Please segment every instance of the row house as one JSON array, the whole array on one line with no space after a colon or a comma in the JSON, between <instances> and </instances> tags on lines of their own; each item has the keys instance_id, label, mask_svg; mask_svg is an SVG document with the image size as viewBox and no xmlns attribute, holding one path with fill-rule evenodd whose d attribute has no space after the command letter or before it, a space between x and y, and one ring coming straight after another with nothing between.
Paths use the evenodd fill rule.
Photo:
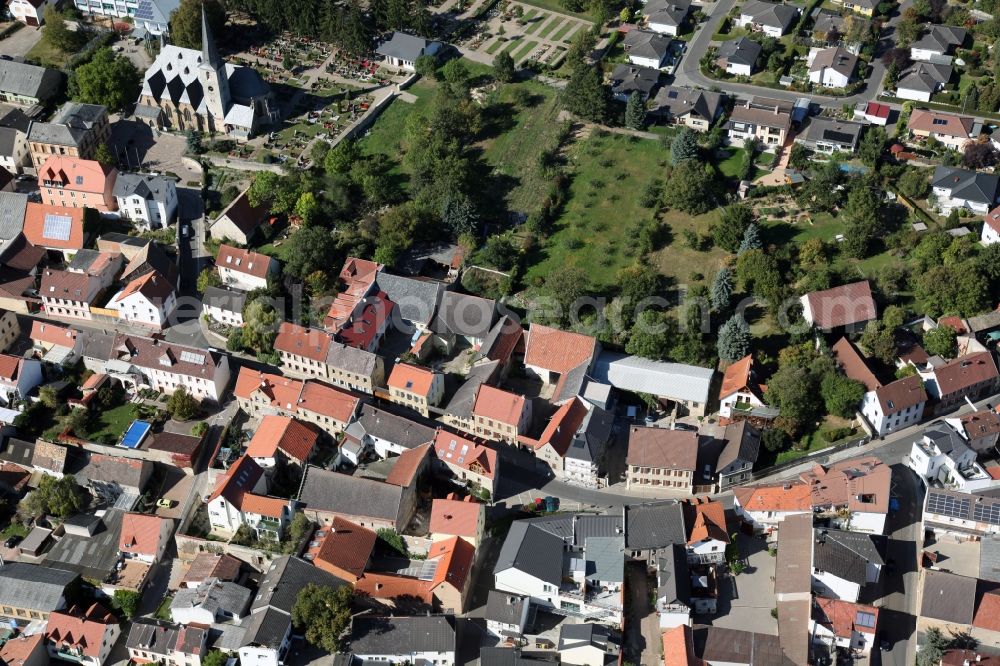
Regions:
<instances>
[{"instance_id":1,"label":"row house","mask_svg":"<svg viewBox=\"0 0 1000 666\"><path fill-rule=\"evenodd\" d=\"M43 204L68 208L90 208L103 213L111 213L117 211L117 201L114 195L114 188L117 175L117 169L105 169L98 161L62 156L52 156L47 159L38 171L38 184Z\"/></svg>"},{"instance_id":2,"label":"row house","mask_svg":"<svg viewBox=\"0 0 1000 666\"><path fill-rule=\"evenodd\" d=\"M254 417L270 414L296 418L316 426L325 432L335 435L345 430L354 418L361 403L357 396L320 382L312 380L297 380L267 373L262 373L246 367L241 367L237 378L234 394L241 409Z\"/></svg>"},{"instance_id":3,"label":"row house","mask_svg":"<svg viewBox=\"0 0 1000 666\"><path fill-rule=\"evenodd\" d=\"M331 334L323 330L308 328L289 322L282 322L274 342L274 348L278 353L283 367L293 374L314 377L346 389L373 394L376 387L383 386L385 379L383 358L377 354L361 349L349 346L335 340Z\"/></svg>"},{"instance_id":4,"label":"row house","mask_svg":"<svg viewBox=\"0 0 1000 666\"><path fill-rule=\"evenodd\" d=\"M266 289L268 285L268 278L278 271L279 264L274 258L250 250L237 248L223 243L219 248L215 261L217 272L224 285L233 288L245 291L252 291L256 289Z\"/></svg>"},{"instance_id":5,"label":"row house","mask_svg":"<svg viewBox=\"0 0 1000 666\"><path fill-rule=\"evenodd\" d=\"M279 542L291 518L291 504L289 500L266 496L268 484L262 468L248 455L244 455L224 474L218 477L215 487L207 501L209 521L213 529L233 535L243 524L249 526L259 538Z\"/></svg>"}]
</instances>

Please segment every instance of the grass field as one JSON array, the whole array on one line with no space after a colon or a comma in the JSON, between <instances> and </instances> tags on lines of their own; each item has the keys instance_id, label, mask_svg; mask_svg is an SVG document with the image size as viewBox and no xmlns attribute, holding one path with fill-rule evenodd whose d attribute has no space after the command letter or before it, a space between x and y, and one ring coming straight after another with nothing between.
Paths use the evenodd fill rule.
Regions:
<instances>
[{"instance_id":1,"label":"grass field","mask_svg":"<svg viewBox=\"0 0 1000 666\"><path fill-rule=\"evenodd\" d=\"M65 52L60 49L52 47L43 38L25 54L25 59L30 62L36 62L43 66L55 68L62 68L74 54Z\"/></svg>"},{"instance_id":2,"label":"grass field","mask_svg":"<svg viewBox=\"0 0 1000 666\"><path fill-rule=\"evenodd\" d=\"M517 62L528 55L537 47L538 43L537 41L527 41L515 52L511 54L515 62Z\"/></svg>"},{"instance_id":3,"label":"grass field","mask_svg":"<svg viewBox=\"0 0 1000 666\"><path fill-rule=\"evenodd\" d=\"M111 442L116 444L134 419L132 405L126 403L101 412L95 416L93 423L87 430L86 437L89 441Z\"/></svg>"},{"instance_id":4,"label":"grass field","mask_svg":"<svg viewBox=\"0 0 1000 666\"><path fill-rule=\"evenodd\" d=\"M502 52L511 53L521 44L522 44L523 40L520 36L509 41L506 46L502 50Z\"/></svg>"},{"instance_id":5,"label":"grass field","mask_svg":"<svg viewBox=\"0 0 1000 666\"><path fill-rule=\"evenodd\" d=\"M574 22L567 22L558 30L554 33L552 37L552 41L562 41L573 28L578 24Z\"/></svg>"},{"instance_id":6,"label":"grass field","mask_svg":"<svg viewBox=\"0 0 1000 666\"><path fill-rule=\"evenodd\" d=\"M411 104L397 99L386 109L382 113L372 126L367 135L361 142L362 149L368 154L375 154L380 153L392 156L398 156L404 134L407 119L412 115L419 115L428 109L435 93L436 82L425 79L420 79L407 90L417 97L417 101Z\"/></svg>"},{"instance_id":7,"label":"grass field","mask_svg":"<svg viewBox=\"0 0 1000 666\"><path fill-rule=\"evenodd\" d=\"M566 20L562 17L554 16L542 29L538 34L538 38L546 38L555 28Z\"/></svg>"},{"instance_id":8,"label":"grass field","mask_svg":"<svg viewBox=\"0 0 1000 666\"><path fill-rule=\"evenodd\" d=\"M558 0L517 0L521 5L537 7L552 12L592 22L595 19L588 13L582 13L572 12L565 9Z\"/></svg>"},{"instance_id":9,"label":"grass field","mask_svg":"<svg viewBox=\"0 0 1000 666\"><path fill-rule=\"evenodd\" d=\"M530 25L525 26L524 35L531 35L540 28L551 15L545 13L533 16Z\"/></svg>"},{"instance_id":10,"label":"grass field","mask_svg":"<svg viewBox=\"0 0 1000 666\"><path fill-rule=\"evenodd\" d=\"M486 49L486 54L492 55L500 50L507 42L501 39L498 39Z\"/></svg>"}]
</instances>

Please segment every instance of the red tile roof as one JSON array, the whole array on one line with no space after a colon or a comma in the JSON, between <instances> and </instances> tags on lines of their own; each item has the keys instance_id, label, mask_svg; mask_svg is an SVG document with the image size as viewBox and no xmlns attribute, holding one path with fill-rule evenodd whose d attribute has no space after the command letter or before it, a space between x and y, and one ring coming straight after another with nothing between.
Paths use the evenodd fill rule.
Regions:
<instances>
[{"instance_id":1,"label":"red tile roof","mask_svg":"<svg viewBox=\"0 0 1000 666\"><path fill-rule=\"evenodd\" d=\"M73 347L76 343L78 332L73 329L33 319L30 336L31 340L37 343L43 343L66 347Z\"/></svg>"},{"instance_id":2,"label":"red tile roof","mask_svg":"<svg viewBox=\"0 0 1000 666\"><path fill-rule=\"evenodd\" d=\"M420 579L391 574L386 574L371 572L366 572L362 578L355 583L355 592L364 595L377 599L393 599L403 597L415 598L425 604L431 604L433 600L433 594L427 582Z\"/></svg>"},{"instance_id":3,"label":"red tile roof","mask_svg":"<svg viewBox=\"0 0 1000 666\"><path fill-rule=\"evenodd\" d=\"M83 208L70 208L27 202L23 232L27 241L34 245L56 249L82 249L84 245ZM69 233L68 238L58 237L50 231L50 235L46 236L45 220L47 216L56 216L69 218Z\"/></svg>"},{"instance_id":4,"label":"red tile roof","mask_svg":"<svg viewBox=\"0 0 1000 666\"><path fill-rule=\"evenodd\" d=\"M255 514L278 519L283 515L288 507L289 500L268 496L264 496L248 492L243 495L241 503L236 506L243 512Z\"/></svg>"},{"instance_id":5,"label":"red tile roof","mask_svg":"<svg viewBox=\"0 0 1000 666\"><path fill-rule=\"evenodd\" d=\"M664 666L708 666L706 662L696 656L693 641L693 635L691 627L685 624L676 626L664 631L662 636L664 660Z\"/></svg>"},{"instance_id":6,"label":"red tile roof","mask_svg":"<svg viewBox=\"0 0 1000 666\"><path fill-rule=\"evenodd\" d=\"M373 342L387 320L391 317L396 305L383 291L366 298L361 312L349 321L340 325L337 335L339 341L349 346L360 349L369 350ZM327 323L327 329L332 327ZM337 330L336 326L333 330Z\"/></svg>"},{"instance_id":7,"label":"red tile roof","mask_svg":"<svg viewBox=\"0 0 1000 666\"><path fill-rule=\"evenodd\" d=\"M324 564L353 575L355 580L362 577L376 543L377 535L375 531L363 527L336 515L330 525L321 527L313 536L314 547L311 543L307 554L317 567L324 568Z\"/></svg>"},{"instance_id":8,"label":"red tile roof","mask_svg":"<svg viewBox=\"0 0 1000 666\"><path fill-rule=\"evenodd\" d=\"M891 468L876 457L869 457L850 459L835 463L827 468L817 464L810 470L800 474L800 479L811 487L813 507L845 507L852 511L872 513L887 513L891 486Z\"/></svg>"},{"instance_id":9,"label":"red tile roof","mask_svg":"<svg viewBox=\"0 0 1000 666\"><path fill-rule=\"evenodd\" d=\"M538 440L525 436L519 436L518 439L521 443L531 447L536 451L549 443L560 457L564 457L569 448L573 438L589 411L581 399L574 397L561 404L553 415Z\"/></svg>"},{"instance_id":10,"label":"red tile roof","mask_svg":"<svg viewBox=\"0 0 1000 666\"><path fill-rule=\"evenodd\" d=\"M348 423L356 410L360 401L359 396L315 380L300 381L277 375L259 372L244 366L240 368L234 392L238 398L248 400L258 389L269 398L271 406L287 412L307 411L326 416L340 423Z\"/></svg>"},{"instance_id":11,"label":"red tile roof","mask_svg":"<svg viewBox=\"0 0 1000 666\"><path fill-rule=\"evenodd\" d=\"M991 379L995 381L998 376L997 368L990 351L985 351L962 356L944 365L934 369L934 374L937 380L941 396L946 396L963 391L972 386Z\"/></svg>"},{"instance_id":12,"label":"red tile roof","mask_svg":"<svg viewBox=\"0 0 1000 666\"><path fill-rule=\"evenodd\" d=\"M753 359L752 355L748 355L743 358L731 364L725 371L722 382L720 392L720 398L728 396L741 391L755 391L756 387L752 387L750 380L752 369Z\"/></svg>"},{"instance_id":13,"label":"red tile roof","mask_svg":"<svg viewBox=\"0 0 1000 666\"><path fill-rule=\"evenodd\" d=\"M54 270L46 269L41 277L39 293L40 297L52 299L67 299L72 301L89 303L100 292L100 280L96 277L81 273L77 273L61 270Z\"/></svg>"},{"instance_id":14,"label":"red tile roof","mask_svg":"<svg viewBox=\"0 0 1000 666\"><path fill-rule=\"evenodd\" d=\"M99 657L103 646L108 625L117 624L114 618L100 604L94 604L84 614L72 610L51 612L44 635L49 642L60 648L78 649L86 656L95 658Z\"/></svg>"},{"instance_id":15,"label":"red tile roof","mask_svg":"<svg viewBox=\"0 0 1000 666\"><path fill-rule=\"evenodd\" d=\"M13 382L17 379L21 365L23 359L9 354L0 354L0 379Z\"/></svg>"},{"instance_id":16,"label":"red tile roof","mask_svg":"<svg viewBox=\"0 0 1000 666\"><path fill-rule=\"evenodd\" d=\"M651 427L631 427L629 437L627 459L627 465L635 466L695 471L698 451L698 436L697 432Z\"/></svg>"},{"instance_id":17,"label":"red tile roof","mask_svg":"<svg viewBox=\"0 0 1000 666\"><path fill-rule=\"evenodd\" d=\"M239 576L243 564L239 559L227 554L205 552L197 554L181 582L196 584L208 578L217 578L223 581L235 581Z\"/></svg>"},{"instance_id":18,"label":"red tile roof","mask_svg":"<svg viewBox=\"0 0 1000 666\"><path fill-rule=\"evenodd\" d=\"M740 506L746 511L803 512L811 511L812 505L812 494L809 486L801 482L794 483L747 487L734 487L734 495Z\"/></svg>"},{"instance_id":19,"label":"red tile roof","mask_svg":"<svg viewBox=\"0 0 1000 666\"><path fill-rule=\"evenodd\" d=\"M123 517L119 548L121 552L155 557L157 555L160 537L166 519L151 515L132 513L126 513Z\"/></svg>"},{"instance_id":20,"label":"red tile roof","mask_svg":"<svg viewBox=\"0 0 1000 666\"><path fill-rule=\"evenodd\" d=\"M817 621L829 627L837 637L850 639L855 631L861 633L875 635L877 628L879 609L872 606L854 603L837 599L830 599L817 596L815 600L815 617ZM858 613L865 613L874 616L874 626L867 626L863 624L858 624Z\"/></svg>"},{"instance_id":21,"label":"red tile roof","mask_svg":"<svg viewBox=\"0 0 1000 666\"><path fill-rule=\"evenodd\" d=\"M87 160L74 157L56 155L48 158L38 171L38 185L43 188L48 186L45 181L61 183L64 190L101 194L105 192L109 176L112 172L116 173L114 169L107 171L97 160Z\"/></svg>"},{"instance_id":22,"label":"red tile roof","mask_svg":"<svg viewBox=\"0 0 1000 666\"><path fill-rule=\"evenodd\" d=\"M828 330L853 324L866 322L877 317L877 312L868 280L821 291L809 293L804 297L808 302L812 316L812 323L820 329Z\"/></svg>"},{"instance_id":23,"label":"red tile roof","mask_svg":"<svg viewBox=\"0 0 1000 666\"><path fill-rule=\"evenodd\" d=\"M429 528L430 534L441 534L468 537L478 537L479 518L484 509L482 505L476 502L464 501L449 499L436 499L432 501Z\"/></svg>"},{"instance_id":24,"label":"red tile roof","mask_svg":"<svg viewBox=\"0 0 1000 666\"><path fill-rule=\"evenodd\" d=\"M246 455L255 458L273 458L279 450L299 462L304 463L309 459L318 441L318 433L310 426L289 417L274 415L265 415L247 446Z\"/></svg>"},{"instance_id":25,"label":"red tile roof","mask_svg":"<svg viewBox=\"0 0 1000 666\"><path fill-rule=\"evenodd\" d=\"M264 472L251 457L244 455L224 474L217 478L216 486L209 499L210 502L221 496L238 508L242 506L244 495L251 492Z\"/></svg>"},{"instance_id":26,"label":"red tile roof","mask_svg":"<svg viewBox=\"0 0 1000 666\"><path fill-rule=\"evenodd\" d=\"M880 387L875 391L875 395L879 402L883 415L894 413L925 401L927 397L922 378L918 375L912 375Z\"/></svg>"},{"instance_id":27,"label":"red tile roof","mask_svg":"<svg viewBox=\"0 0 1000 666\"><path fill-rule=\"evenodd\" d=\"M326 363L329 348L332 342L331 336L324 331L308 328L289 322L282 322L274 342L274 349L322 363Z\"/></svg>"},{"instance_id":28,"label":"red tile roof","mask_svg":"<svg viewBox=\"0 0 1000 666\"><path fill-rule=\"evenodd\" d=\"M387 381L388 387L427 397L429 395L435 374L432 370L425 368L404 363L396 363Z\"/></svg>"},{"instance_id":29,"label":"red tile roof","mask_svg":"<svg viewBox=\"0 0 1000 666\"><path fill-rule=\"evenodd\" d=\"M998 233L1000 233L1000 206L998 206L987 213L984 219L985 223Z\"/></svg>"},{"instance_id":30,"label":"red tile roof","mask_svg":"<svg viewBox=\"0 0 1000 666\"><path fill-rule=\"evenodd\" d=\"M336 331L345 325L354 314L358 306L372 288L375 282L378 272L383 266L374 262L349 257L342 268L339 277L341 284L341 291L330 306L324 322L325 328Z\"/></svg>"},{"instance_id":31,"label":"red tile roof","mask_svg":"<svg viewBox=\"0 0 1000 666\"><path fill-rule=\"evenodd\" d=\"M288 410L294 409L302 389L302 381L288 378L278 375L260 372L245 366L241 366L233 393L239 398L248 400L258 389L270 398L272 406Z\"/></svg>"},{"instance_id":32,"label":"red tile roof","mask_svg":"<svg viewBox=\"0 0 1000 666\"><path fill-rule=\"evenodd\" d=\"M434 439L434 447L437 458L445 463L473 471L483 477L491 479L495 479L497 468L497 450L492 447L444 430L439 429Z\"/></svg>"},{"instance_id":33,"label":"red tile roof","mask_svg":"<svg viewBox=\"0 0 1000 666\"><path fill-rule=\"evenodd\" d=\"M435 542L431 547L427 556L428 560L439 560L432 582L432 589L446 582L459 590L463 589L470 574L475 560L475 548L467 541L456 536L446 540Z\"/></svg>"},{"instance_id":34,"label":"red tile roof","mask_svg":"<svg viewBox=\"0 0 1000 666\"><path fill-rule=\"evenodd\" d=\"M881 384L867 365L866 361L857 349L846 337L843 337L832 346L831 350L840 368L847 377L864 384L866 391L872 391L879 388Z\"/></svg>"},{"instance_id":35,"label":"red tile roof","mask_svg":"<svg viewBox=\"0 0 1000 666\"><path fill-rule=\"evenodd\" d=\"M308 411L329 417L337 422L345 424L349 422L357 410L361 398L351 393L315 380L306 380L303 384L298 400L298 409Z\"/></svg>"},{"instance_id":36,"label":"red tile roof","mask_svg":"<svg viewBox=\"0 0 1000 666\"><path fill-rule=\"evenodd\" d=\"M506 391L484 384L479 387L474 403L472 411L474 415L515 426L519 424L527 403L523 396Z\"/></svg>"},{"instance_id":37,"label":"red tile roof","mask_svg":"<svg viewBox=\"0 0 1000 666\"><path fill-rule=\"evenodd\" d=\"M722 503L706 498L702 501L696 500L684 503L684 523L688 528L688 544L695 544L708 539L713 539L729 543L730 539L728 535L725 511Z\"/></svg>"},{"instance_id":38,"label":"red tile roof","mask_svg":"<svg viewBox=\"0 0 1000 666\"><path fill-rule=\"evenodd\" d=\"M270 270L272 260L269 256L248 250L221 244L216 259L216 266L255 277L260 278L266 278Z\"/></svg>"},{"instance_id":39,"label":"red tile roof","mask_svg":"<svg viewBox=\"0 0 1000 666\"><path fill-rule=\"evenodd\" d=\"M988 410L982 410L960 416L960 421L968 439L972 440L1000 433L1000 414L994 411Z\"/></svg>"},{"instance_id":40,"label":"red tile roof","mask_svg":"<svg viewBox=\"0 0 1000 666\"><path fill-rule=\"evenodd\" d=\"M992 590L984 593L981 598L975 612L973 620L973 627L989 630L989 631L1000 632L1000 590Z\"/></svg>"},{"instance_id":41,"label":"red tile roof","mask_svg":"<svg viewBox=\"0 0 1000 666\"><path fill-rule=\"evenodd\" d=\"M597 341L593 337L573 332L565 331L533 323L526 333L527 338L524 363L530 366L534 366L565 375L569 371L591 362L597 350Z\"/></svg>"},{"instance_id":42,"label":"red tile roof","mask_svg":"<svg viewBox=\"0 0 1000 666\"><path fill-rule=\"evenodd\" d=\"M887 119L892 108L887 105L874 102L868 102L866 106L865 113L867 115L879 118L883 118Z\"/></svg>"},{"instance_id":43,"label":"red tile roof","mask_svg":"<svg viewBox=\"0 0 1000 666\"><path fill-rule=\"evenodd\" d=\"M128 283L114 298L112 303L120 303L130 296L137 293L141 294L153 304L159 306L173 293L173 285L164 277L156 271L152 271Z\"/></svg>"},{"instance_id":44,"label":"red tile roof","mask_svg":"<svg viewBox=\"0 0 1000 666\"><path fill-rule=\"evenodd\" d=\"M938 326L947 326L951 328L959 335L963 335L968 332L966 329L962 319L956 316L943 316L938 319Z\"/></svg>"},{"instance_id":45,"label":"red tile roof","mask_svg":"<svg viewBox=\"0 0 1000 666\"><path fill-rule=\"evenodd\" d=\"M431 444L427 443L405 451L399 456L386 478L385 483L405 488L410 486L414 482L416 473L423 464L430 450Z\"/></svg>"},{"instance_id":46,"label":"red tile roof","mask_svg":"<svg viewBox=\"0 0 1000 666\"><path fill-rule=\"evenodd\" d=\"M975 118L925 109L916 108L912 110L907 126L911 131L916 130L965 139L971 138L973 128L975 124Z\"/></svg>"},{"instance_id":47,"label":"red tile roof","mask_svg":"<svg viewBox=\"0 0 1000 666\"><path fill-rule=\"evenodd\" d=\"M16 637L7 640L0 648L0 661L7 666L25 666L25 661L30 658L39 645L45 638L44 633L37 633L30 636L27 636L22 633Z\"/></svg>"}]
</instances>

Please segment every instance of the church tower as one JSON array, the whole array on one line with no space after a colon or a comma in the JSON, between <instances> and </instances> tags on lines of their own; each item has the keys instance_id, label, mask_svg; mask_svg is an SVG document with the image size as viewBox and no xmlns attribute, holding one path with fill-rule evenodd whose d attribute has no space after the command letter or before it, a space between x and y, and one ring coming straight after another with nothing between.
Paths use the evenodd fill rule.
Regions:
<instances>
[{"instance_id":1,"label":"church tower","mask_svg":"<svg viewBox=\"0 0 1000 666\"><path fill-rule=\"evenodd\" d=\"M230 103L230 94L225 62L221 58L218 52L208 24L204 6L202 6L202 49L201 62L199 66L199 76L204 92L207 111L217 122L216 131L222 130L222 122Z\"/></svg>"}]
</instances>

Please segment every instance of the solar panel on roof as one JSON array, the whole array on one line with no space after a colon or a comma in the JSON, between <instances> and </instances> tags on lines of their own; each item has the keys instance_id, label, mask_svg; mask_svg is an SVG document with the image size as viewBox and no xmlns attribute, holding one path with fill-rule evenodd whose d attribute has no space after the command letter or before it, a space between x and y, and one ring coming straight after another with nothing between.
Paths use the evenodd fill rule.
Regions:
<instances>
[{"instance_id":1,"label":"solar panel on roof","mask_svg":"<svg viewBox=\"0 0 1000 666\"><path fill-rule=\"evenodd\" d=\"M47 239L66 241L70 239L72 224L72 218L68 216L53 214L45 214L43 225L43 237Z\"/></svg>"},{"instance_id":2,"label":"solar panel on roof","mask_svg":"<svg viewBox=\"0 0 1000 666\"><path fill-rule=\"evenodd\" d=\"M855 623L859 626L870 628L875 628L875 615L868 612L858 611Z\"/></svg>"},{"instance_id":3,"label":"solar panel on roof","mask_svg":"<svg viewBox=\"0 0 1000 666\"><path fill-rule=\"evenodd\" d=\"M140 1L135 11L135 19L140 20L153 20L153 8L151 3L147 1L141 0Z\"/></svg>"},{"instance_id":4,"label":"solar panel on roof","mask_svg":"<svg viewBox=\"0 0 1000 666\"><path fill-rule=\"evenodd\" d=\"M1000 524L1000 504L992 503L994 504L976 504L973 508L973 517L976 522L984 522L996 525Z\"/></svg>"},{"instance_id":5,"label":"solar panel on roof","mask_svg":"<svg viewBox=\"0 0 1000 666\"><path fill-rule=\"evenodd\" d=\"M192 352L188 351L182 351L180 354L180 360L184 362L192 363L201 365L205 363L205 355Z\"/></svg>"},{"instance_id":6,"label":"solar panel on roof","mask_svg":"<svg viewBox=\"0 0 1000 666\"><path fill-rule=\"evenodd\" d=\"M969 498L957 498L953 496L934 492L928 494L927 506L929 512L942 515L958 518L964 518L968 515L971 503Z\"/></svg>"}]
</instances>

